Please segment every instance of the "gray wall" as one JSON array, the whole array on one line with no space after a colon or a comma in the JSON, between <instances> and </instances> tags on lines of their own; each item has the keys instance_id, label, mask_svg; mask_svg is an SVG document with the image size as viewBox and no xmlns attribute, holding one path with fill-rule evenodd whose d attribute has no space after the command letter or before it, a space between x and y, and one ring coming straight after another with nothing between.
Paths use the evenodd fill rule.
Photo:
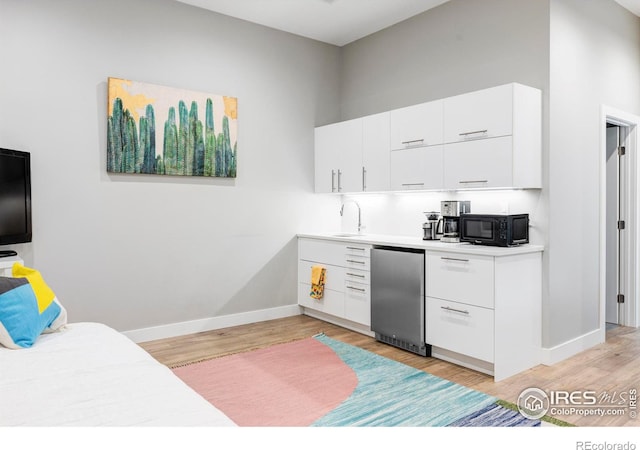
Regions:
<instances>
[{"instance_id":1,"label":"gray wall","mask_svg":"<svg viewBox=\"0 0 640 450\"><path fill-rule=\"evenodd\" d=\"M550 161L548 197L551 220L549 234L548 296L544 311L545 345L551 347L599 328L599 238L600 196L599 176L602 163L600 144L602 135L605 131L600 122L602 104L636 115L640 113L640 19L611 0L552 0L551 5L550 130Z\"/></svg>"},{"instance_id":2,"label":"gray wall","mask_svg":"<svg viewBox=\"0 0 640 450\"><path fill-rule=\"evenodd\" d=\"M440 6L344 47L341 86L341 106L342 120L515 81L547 91L549 64L549 5L547 0L452 0Z\"/></svg>"},{"instance_id":3,"label":"gray wall","mask_svg":"<svg viewBox=\"0 0 640 450\"><path fill-rule=\"evenodd\" d=\"M168 0L61 0L0 0L0 146L32 151L34 242L16 247L26 262L38 268L67 308L71 321L100 321L124 330L296 304L296 248L294 235L301 230L320 230L339 225L339 199L313 196L313 128L317 123L337 120L340 49ZM114 175L106 173L107 77L114 77L237 97L239 114L238 175L235 181L194 178Z\"/></svg>"}]
</instances>

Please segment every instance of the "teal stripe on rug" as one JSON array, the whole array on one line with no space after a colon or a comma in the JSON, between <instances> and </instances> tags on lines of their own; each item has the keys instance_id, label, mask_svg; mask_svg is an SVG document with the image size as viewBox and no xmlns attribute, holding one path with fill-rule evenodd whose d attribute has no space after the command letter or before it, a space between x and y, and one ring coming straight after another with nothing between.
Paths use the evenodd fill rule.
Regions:
<instances>
[{"instance_id":1,"label":"teal stripe on rug","mask_svg":"<svg viewBox=\"0 0 640 450\"><path fill-rule=\"evenodd\" d=\"M358 378L358 385L350 397L331 412L314 422L311 426L446 426L467 417L472 413L494 404L497 399L488 395L440 378L406 365L365 350L332 339L324 335L317 335L316 339L333 349L342 360L353 369Z\"/></svg>"}]
</instances>

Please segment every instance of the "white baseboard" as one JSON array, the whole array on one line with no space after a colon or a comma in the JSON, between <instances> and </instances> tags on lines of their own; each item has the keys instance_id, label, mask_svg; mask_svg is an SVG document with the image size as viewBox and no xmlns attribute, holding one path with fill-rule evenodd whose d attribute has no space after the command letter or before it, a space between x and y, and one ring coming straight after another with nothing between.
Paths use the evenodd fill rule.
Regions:
<instances>
[{"instance_id":1,"label":"white baseboard","mask_svg":"<svg viewBox=\"0 0 640 450\"><path fill-rule=\"evenodd\" d=\"M566 359L592 347L601 343L605 342L605 329L598 329L551 348L543 348L541 354L541 363L545 365L550 366Z\"/></svg>"},{"instance_id":2,"label":"white baseboard","mask_svg":"<svg viewBox=\"0 0 640 450\"><path fill-rule=\"evenodd\" d=\"M127 331L122 333L136 343L149 341L214 330L234 326L293 316L302 314L298 304L228 315L169 324Z\"/></svg>"},{"instance_id":3,"label":"white baseboard","mask_svg":"<svg viewBox=\"0 0 640 450\"><path fill-rule=\"evenodd\" d=\"M438 347L432 346L432 351L431 356L454 364L469 368L488 375L494 376L494 364L471 357L454 352Z\"/></svg>"}]
</instances>

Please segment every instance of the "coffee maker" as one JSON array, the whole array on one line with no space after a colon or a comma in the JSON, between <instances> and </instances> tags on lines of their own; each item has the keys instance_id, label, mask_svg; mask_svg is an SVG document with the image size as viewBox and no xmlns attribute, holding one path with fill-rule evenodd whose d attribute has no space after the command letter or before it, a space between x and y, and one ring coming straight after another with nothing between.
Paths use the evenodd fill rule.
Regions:
<instances>
[{"instance_id":1,"label":"coffee maker","mask_svg":"<svg viewBox=\"0 0 640 450\"><path fill-rule=\"evenodd\" d=\"M438 232L438 224L440 223L439 214L438 212L433 211L424 213L427 217L427 222L423 223L423 240L435 240L439 239Z\"/></svg>"},{"instance_id":2,"label":"coffee maker","mask_svg":"<svg viewBox=\"0 0 640 450\"><path fill-rule=\"evenodd\" d=\"M441 242L454 243L460 242L460 234L459 229L460 219L460 215L470 213L470 201L441 201L441 213L442 217L441 222L441 231L442 235ZM440 224L438 224L438 229L440 229Z\"/></svg>"}]
</instances>

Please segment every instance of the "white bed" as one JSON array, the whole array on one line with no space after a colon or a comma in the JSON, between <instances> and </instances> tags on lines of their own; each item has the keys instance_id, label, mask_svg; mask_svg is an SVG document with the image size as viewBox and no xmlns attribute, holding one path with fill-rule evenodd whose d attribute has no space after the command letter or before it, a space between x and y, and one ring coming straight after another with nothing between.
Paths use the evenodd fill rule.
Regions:
<instances>
[{"instance_id":1,"label":"white bed","mask_svg":"<svg viewBox=\"0 0 640 450\"><path fill-rule=\"evenodd\" d=\"M41 335L32 348L12 350L0 346L0 426L235 426L234 422L185 384L167 368L126 337L109 327L98 323L72 323L60 332Z\"/></svg>"}]
</instances>

